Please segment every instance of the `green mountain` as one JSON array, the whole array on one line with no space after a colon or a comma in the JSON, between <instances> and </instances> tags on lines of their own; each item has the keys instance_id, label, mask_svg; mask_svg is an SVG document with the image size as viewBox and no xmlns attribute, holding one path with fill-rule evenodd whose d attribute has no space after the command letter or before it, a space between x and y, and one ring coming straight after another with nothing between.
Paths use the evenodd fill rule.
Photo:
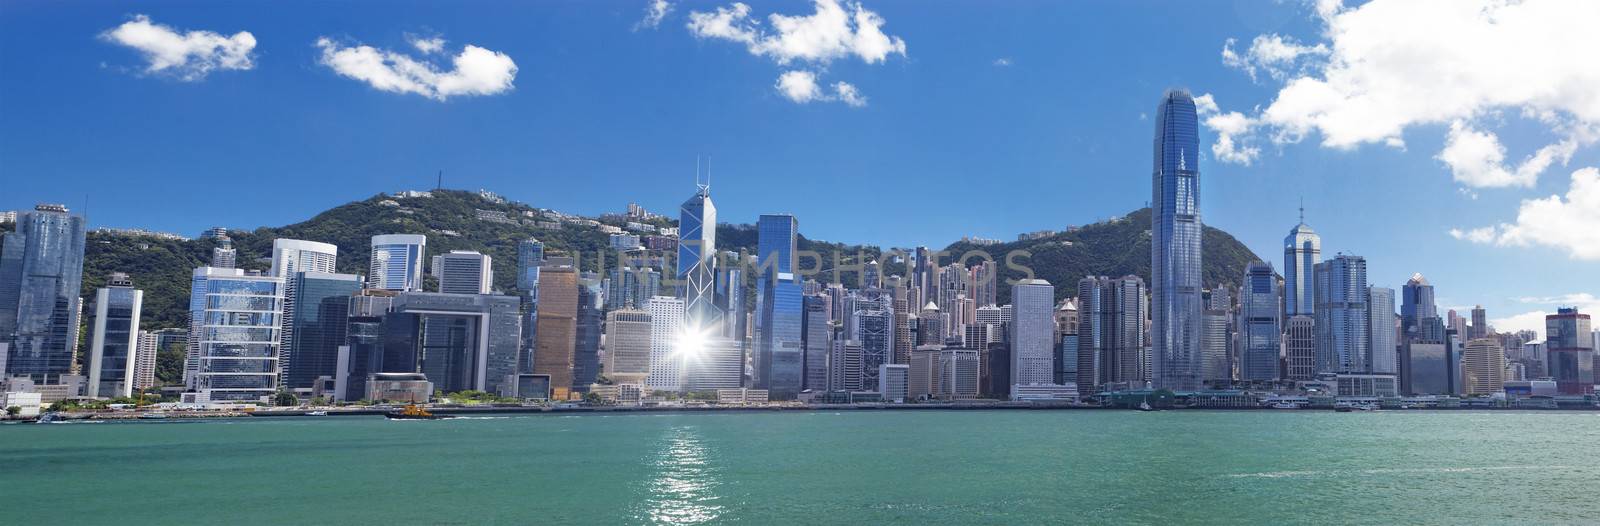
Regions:
<instances>
[{"instance_id":1,"label":"green mountain","mask_svg":"<svg viewBox=\"0 0 1600 526\"><path fill-rule=\"evenodd\" d=\"M531 237L545 242L547 255L579 255L583 271L597 271L609 237L596 225L562 221L556 228L543 210L471 192L440 190L427 197L400 198L382 194L327 210L304 222L279 227L230 232L241 268L265 270L273 240L282 237L328 242L339 246L338 270L365 275L372 235L410 233L427 235L429 256L453 250L476 250L492 256L496 288L515 294L515 256L517 241ZM970 250L980 249L996 257L1004 279L1024 278L1024 272L1005 268L1005 254L1024 249L1031 255L1014 260L1057 286L1058 299L1076 295L1076 281L1086 275L1139 275L1149 279L1149 209L1140 209L1118 219L1092 224L1044 238L982 246L959 241L946 247L945 264ZM147 328L186 327L189 282L192 269L209 261L213 239L177 240L91 232L86 248L84 294L89 298L112 271L126 272L146 294L142 325ZM1204 277L1206 286L1237 283L1254 254L1225 231L1207 227L1204 233ZM883 259L882 248L815 241L802 237L798 248L821 254L821 264L802 259L801 267L833 270L835 253L843 265L857 264L857 253L868 259ZM756 253L757 232L753 226L723 224L718 227L718 249ZM904 274L904 261L884 261L884 275ZM846 271L839 277L846 285L856 283L855 271ZM599 218L599 223L622 226L620 218ZM653 219L657 226L675 226L673 220ZM999 288L1001 303L1009 298L1009 288ZM814 277L820 281L833 281L830 272ZM615 265L608 253L607 267Z\"/></svg>"}]
</instances>

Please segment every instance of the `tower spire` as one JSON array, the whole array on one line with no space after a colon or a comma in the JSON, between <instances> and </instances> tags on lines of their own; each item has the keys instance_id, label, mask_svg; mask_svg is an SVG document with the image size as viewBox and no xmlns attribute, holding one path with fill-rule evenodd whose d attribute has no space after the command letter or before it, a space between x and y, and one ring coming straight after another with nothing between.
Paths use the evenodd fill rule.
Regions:
<instances>
[{"instance_id":1,"label":"tower spire","mask_svg":"<svg viewBox=\"0 0 1600 526\"><path fill-rule=\"evenodd\" d=\"M1300 198L1299 215L1300 223L1303 224L1305 223L1304 218L1305 218L1304 211L1304 201L1303 194Z\"/></svg>"}]
</instances>

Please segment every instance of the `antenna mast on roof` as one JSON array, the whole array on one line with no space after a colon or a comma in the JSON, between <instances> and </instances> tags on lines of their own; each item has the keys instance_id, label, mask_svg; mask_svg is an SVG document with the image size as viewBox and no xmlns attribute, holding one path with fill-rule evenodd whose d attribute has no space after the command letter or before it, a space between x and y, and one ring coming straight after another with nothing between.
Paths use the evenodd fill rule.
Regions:
<instances>
[{"instance_id":1,"label":"antenna mast on roof","mask_svg":"<svg viewBox=\"0 0 1600 526\"><path fill-rule=\"evenodd\" d=\"M438 170L436 185L436 190L442 190L442 170Z\"/></svg>"}]
</instances>

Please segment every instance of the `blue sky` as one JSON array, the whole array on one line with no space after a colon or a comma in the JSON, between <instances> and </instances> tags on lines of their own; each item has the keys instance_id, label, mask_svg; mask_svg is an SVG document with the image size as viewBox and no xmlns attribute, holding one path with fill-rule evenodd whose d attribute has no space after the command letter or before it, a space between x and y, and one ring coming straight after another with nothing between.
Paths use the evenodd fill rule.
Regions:
<instances>
[{"instance_id":1,"label":"blue sky","mask_svg":"<svg viewBox=\"0 0 1600 526\"><path fill-rule=\"evenodd\" d=\"M1540 51L1600 44L1567 20L1594 20L1592 4L1532 2L1487 16L1467 2L1340 5L1297 2L785 2L779 3L673 2L655 24L648 23L651 1L625 2L142 2L5 2L0 16L0 209L24 209L36 202L90 203L91 224L194 234L211 225L245 228L292 223L323 209L380 192L431 187L439 169L450 187L489 189L532 205L585 214L621 210L630 200L667 213L693 191L695 154L710 154L720 219L753 223L759 213L793 212L809 238L898 246L941 245L965 235L1011 238L1020 232L1093 222L1141 207L1150 197L1151 113L1164 88L1184 87L1215 102L1202 134L1203 216L1281 267L1281 242L1303 197L1308 220L1323 236L1325 251L1366 255L1374 284L1397 287L1415 271L1430 277L1445 308L1483 303L1503 326L1528 326L1558 303L1600 308L1600 184L1574 183L1573 171L1600 165L1600 99L1593 69L1539 58ZM772 15L844 15L776 23ZM403 62L422 65L424 74L394 76ZM792 71L816 82L778 85ZM1438 27L1415 31L1420 16Z\"/></svg>"}]
</instances>

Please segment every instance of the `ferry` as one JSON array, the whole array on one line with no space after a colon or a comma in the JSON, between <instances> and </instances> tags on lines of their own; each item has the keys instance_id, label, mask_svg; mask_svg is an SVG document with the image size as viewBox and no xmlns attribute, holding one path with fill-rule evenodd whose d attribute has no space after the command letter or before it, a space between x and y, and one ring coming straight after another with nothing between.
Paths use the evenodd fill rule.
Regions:
<instances>
[{"instance_id":1,"label":"ferry","mask_svg":"<svg viewBox=\"0 0 1600 526\"><path fill-rule=\"evenodd\" d=\"M1301 407L1299 405L1292 402L1277 402L1272 405L1271 408L1276 409L1298 409Z\"/></svg>"},{"instance_id":2,"label":"ferry","mask_svg":"<svg viewBox=\"0 0 1600 526\"><path fill-rule=\"evenodd\" d=\"M139 419L148 419L152 420L167 419L168 415L163 412L156 411L158 412L150 412L139 415Z\"/></svg>"},{"instance_id":3,"label":"ferry","mask_svg":"<svg viewBox=\"0 0 1600 526\"><path fill-rule=\"evenodd\" d=\"M327 416L328 412L324 410L315 410L317 411L312 411L305 413L305 416Z\"/></svg>"},{"instance_id":4,"label":"ferry","mask_svg":"<svg viewBox=\"0 0 1600 526\"><path fill-rule=\"evenodd\" d=\"M400 410L385 413L385 418L396 420L432 420L454 418L454 415L440 415L432 413L413 403L409 403Z\"/></svg>"}]
</instances>

